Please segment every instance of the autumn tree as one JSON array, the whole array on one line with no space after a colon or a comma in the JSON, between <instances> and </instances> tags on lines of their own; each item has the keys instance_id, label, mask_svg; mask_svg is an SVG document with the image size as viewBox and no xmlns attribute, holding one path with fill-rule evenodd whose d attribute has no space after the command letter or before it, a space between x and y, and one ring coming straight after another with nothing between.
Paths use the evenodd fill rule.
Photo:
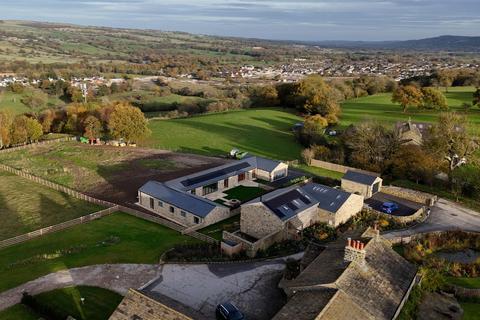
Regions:
<instances>
[{"instance_id":1,"label":"autumn tree","mask_svg":"<svg viewBox=\"0 0 480 320\"><path fill-rule=\"evenodd\" d=\"M23 115L21 115L14 118L11 128L10 137L11 135L11 144L15 145L18 144L26 143L28 138L27 130L26 125L27 117Z\"/></svg>"},{"instance_id":2,"label":"autumn tree","mask_svg":"<svg viewBox=\"0 0 480 320\"><path fill-rule=\"evenodd\" d=\"M90 115L85 119L83 123L84 129L84 134L88 139L92 140L99 137L102 131L102 124L98 118L92 115Z\"/></svg>"},{"instance_id":3,"label":"autumn tree","mask_svg":"<svg viewBox=\"0 0 480 320\"><path fill-rule=\"evenodd\" d=\"M0 111L0 149L10 145L11 140L11 136L10 134L11 128L13 121L13 116L11 112L7 111Z\"/></svg>"},{"instance_id":4,"label":"autumn tree","mask_svg":"<svg viewBox=\"0 0 480 320\"><path fill-rule=\"evenodd\" d=\"M39 122L39 121L33 118L29 118L25 119L25 127L27 135L27 141L31 143L39 140L39 139L43 134L43 130L42 126Z\"/></svg>"},{"instance_id":5,"label":"autumn tree","mask_svg":"<svg viewBox=\"0 0 480 320\"><path fill-rule=\"evenodd\" d=\"M437 71L436 75L439 85L443 86L444 87L446 92L448 92L448 87L450 87L451 86L454 79L454 75L452 70L444 69Z\"/></svg>"},{"instance_id":6,"label":"autumn tree","mask_svg":"<svg viewBox=\"0 0 480 320\"><path fill-rule=\"evenodd\" d=\"M397 87L393 93L392 98L392 103L399 103L402 107L404 114L409 107L418 107L422 105L423 101L423 96L421 91L416 86L410 85L402 86Z\"/></svg>"},{"instance_id":7,"label":"autumn tree","mask_svg":"<svg viewBox=\"0 0 480 320\"><path fill-rule=\"evenodd\" d=\"M425 142L425 147L438 158L446 161L450 182L451 180L453 171L468 162L470 157L479 147L479 142L468 133L468 121L466 117L455 113L441 113L437 122L433 127L428 137Z\"/></svg>"},{"instance_id":8,"label":"autumn tree","mask_svg":"<svg viewBox=\"0 0 480 320\"><path fill-rule=\"evenodd\" d=\"M111 135L116 139L124 139L128 144L133 141L137 141L149 135L150 131L148 128L148 122L141 110L126 103L116 103L114 106L108 120L108 128Z\"/></svg>"},{"instance_id":9,"label":"autumn tree","mask_svg":"<svg viewBox=\"0 0 480 320\"><path fill-rule=\"evenodd\" d=\"M338 102L338 97L332 87L325 82L320 76L313 75L305 78L296 85L295 96L295 104L298 109L309 114L319 114L324 117L330 114L336 115L340 114L340 106Z\"/></svg>"},{"instance_id":10,"label":"autumn tree","mask_svg":"<svg viewBox=\"0 0 480 320\"><path fill-rule=\"evenodd\" d=\"M26 105L28 107L35 113L46 105L48 101L48 95L41 91L37 89L29 89L22 99L22 103Z\"/></svg>"},{"instance_id":11,"label":"autumn tree","mask_svg":"<svg viewBox=\"0 0 480 320\"><path fill-rule=\"evenodd\" d=\"M421 93L422 91L422 102L421 107L427 109L444 110L448 109L448 104L447 100L445 96L440 90L433 88L425 87L427 88L422 88Z\"/></svg>"},{"instance_id":12,"label":"autumn tree","mask_svg":"<svg viewBox=\"0 0 480 320\"><path fill-rule=\"evenodd\" d=\"M401 145L392 158L389 163L393 176L397 178L414 181L418 184L420 182L431 184L432 180L439 168L439 162L429 153L423 150L420 146L414 145Z\"/></svg>"}]
</instances>

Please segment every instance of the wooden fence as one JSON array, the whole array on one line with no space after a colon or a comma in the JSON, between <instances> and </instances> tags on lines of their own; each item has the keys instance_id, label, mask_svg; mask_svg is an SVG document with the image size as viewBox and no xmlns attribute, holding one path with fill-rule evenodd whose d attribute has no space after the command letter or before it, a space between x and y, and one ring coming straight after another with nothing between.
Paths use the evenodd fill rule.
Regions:
<instances>
[{"instance_id":1,"label":"wooden fence","mask_svg":"<svg viewBox=\"0 0 480 320\"><path fill-rule=\"evenodd\" d=\"M107 207L112 207L116 205L116 204L106 201L98 199L92 197L69 188L52 182L13 168L3 164L0 164L0 169L19 176L27 179L39 184L58 191L62 192L71 196L88 202Z\"/></svg>"},{"instance_id":2,"label":"wooden fence","mask_svg":"<svg viewBox=\"0 0 480 320\"><path fill-rule=\"evenodd\" d=\"M24 149L32 148L38 146L56 143L60 142L71 141L76 140L76 137L72 136L67 136L69 137L63 137L61 138L42 141L37 142L28 144L24 144L16 145L3 149L0 149L0 154L13 152L16 151Z\"/></svg>"},{"instance_id":3,"label":"wooden fence","mask_svg":"<svg viewBox=\"0 0 480 320\"><path fill-rule=\"evenodd\" d=\"M37 237L69 228L78 225L95 220L113 213L118 211L118 206L114 206L94 213L71 220L37 230L21 235L1 241L0 242L0 249L24 242Z\"/></svg>"}]
</instances>

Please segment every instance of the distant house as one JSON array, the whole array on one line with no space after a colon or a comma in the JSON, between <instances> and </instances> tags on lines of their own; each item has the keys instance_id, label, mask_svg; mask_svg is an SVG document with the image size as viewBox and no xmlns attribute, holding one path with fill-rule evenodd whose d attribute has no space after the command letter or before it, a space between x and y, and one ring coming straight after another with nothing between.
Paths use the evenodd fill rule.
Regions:
<instances>
[{"instance_id":1,"label":"distant house","mask_svg":"<svg viewBox=\"0 0 480 320\"><path fill-rule=\"evenodd\" d=\"M401 140L405 142L403 143L409 145L422 145L424 140L428 135L433 125L429 123L416 122L412 122L410 119L406 122L396 122L395 129Z\"/></svg>"},{"instance_id":2,"label":"distant house","mask_svg":"<svg viewBox=\"0 0 480 320\"><path fill-rule=\"evenodd\" d=\"M360 236L346 239L342 238L330 244L322 251L316 252L316 256L306 253L301 265L307 265L300 274L293 280L282 280L281 286L289 297L287 304L274 316L273 320L352 320L395 319L399 314L404 302L407 300L416 278L416 267L407 261L393 250L390 243L381 237L376 230L370 229Z\"/></svg>"},{"instance_id":3,"label":"distant house","mask_svg":"<svg viewBox=\"0 0 480 320\"><path fill-rule=\"evenodd\" d=\"M369 198L373 196L377 192L381 191L382 185L383 180L379 177L374 175L356 171L348 170L342 178L341 181L341 188L345 191L361 195L365 198Z\"/></svg>"},{"instance_id":4,"label":"distant house","mask_svg":"<svg viewBox=\"0 0 480 320\"><path fill-rule=\"evenodd\" d=\"M148 210L188 227L198 225L205 226L230 217L230 209L222 204L207 199L212 195L258 179L273 181L281 179L288 175L288 164L259 157L248 157L248 158L199 172L163 183L153 181L149 181L138 190L138 205Z\"/></svg>"},{"instance_id":5,"label":"distant house","mask_svg":"<svg viewBox=\"0 0 480 320\"><path fill-rule=\"evenodd\" d=\"M363 207L363 197L340 190L314 183L308 183L304 185L280 189L241 205L240 231L232 233L224 232L225 247L237 248L238 243L251 256L255 255L258 250L264 249L276 242L297 237L302 230L316 223L323 222L335 227L343 223L361 211Z\"/></svg>"}]
</instances>

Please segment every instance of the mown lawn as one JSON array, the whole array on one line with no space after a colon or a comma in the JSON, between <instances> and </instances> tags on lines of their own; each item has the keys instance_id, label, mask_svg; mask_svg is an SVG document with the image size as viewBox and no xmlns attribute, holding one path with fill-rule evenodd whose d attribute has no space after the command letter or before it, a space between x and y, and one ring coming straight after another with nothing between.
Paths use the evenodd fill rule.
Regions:
<instances>
[{"instance_id":1,"label":"mown lawn","mask_svg":"<svg viewBox=\"0 0 480 320\"><path fill-rule=\"evenodd\" d=\"M116 263L157 263L162 253L177 244L189 243L195 240L170 229L123 213L115 213L104 218L28 241L5 249L0 250L0 292L50 273L65 269L97 264Z\"/></svg>"},{"instance_id":2,"label":"mown lawn","mask_svg":"<svg viewBox=\"0 0 480 320\"><path fill-rule=\"evenodd\" d=\"M149 147L209 155L226 155L233 147L257 155L274 159L285 160L298 159L302 148L296 141L291 130L292 126L301 120L301 118L280 109L251 109L198 116L182 119L160 120L151 120L149 126L152 131L152 135L146 143Z\"/></svg>"},{"instance_id":3,"label":"mown lawn","mask_svg":"<svg viewBox=\"0 0 480 320\"><path fill-rule=\"evenodd\" d=\"M223 192L228 195L225 198L230 200L235 199L242 201L240 202L245 202L251 200L260 196L261 195L266 193L267 191L259 187L238 186L236 187Z\"/></svg>"},{"instance_id":4,"label":"mown lawn","mask_svg":"<svg viewBox=\"0 0 480 320\"><path fill-rule=\"evenodd\" d=\"M317 176L322 177L326 177L339 180L343 177L344 174L340 172L333 171L326 169L312 166L304 165L302 164L294 167L308 173Z\"/></svg>"},{"instance_id":5,"label":"mown lawn","mask_svg":"<svg viewBox=\"0 0 480 320\"><path fill-rule=\"evenodd\" d=\"M461 306L464 311L464 315L462 319L465 320L480 320L480 303L471 303L464 302L460 303Z\"/></svg>"},{"instance_id":6,"label":"mown lawn","mask_svg":"<svg viewBox=\"0 0 480 320\"><path fill-rule=\"evenodd\" d=\"M123 297L116 293L102 288L82 286L76 287L69 287L48 292L43 293L35 296L39 302L56 310L62 313L71 315L78 320L107 320L121 301ZM0 312L0 320L4 320L23 319L21 320L39 319L40 315L24 305L19 304ZM81 302L81 298L85 298L84 303Z\"/></svg>"},{"instance_id":7,"label":"mown lawn","mask_svg":"<svg viewBox=\"0 0 480 320\"><path fill-rule=\"evenodd\" d=\"M72 197L68 195L40 185L18 176L0 170L0 240L2 240L72 219L104 209L101 206L95 205Z\"/></svg>"},{"instance_id":8,"label":"mown lawn","mask_svg":"<svg viewBox=\"0 0 480 320\"><path fill-rule=\"evenodd\" d=\"M410 117L413 121L430 122L434 122L440 111L424 111L413 108L409 108L407 112L403 113L400 105L391 103L391 94L386 93L349 100L342 104L341 126L345 127L351 124L366 120L377 120L387 124L393 124L398 121L407 121ZM447 98L450 110L455 111L463 111L460 106L464 103L471 103L472 99L473 87L451 87L448 93L444 92ZM475 125L480 125L480 108L476 107L471 109L468 114L471 122Z\"/></svg>"}]
</instances>

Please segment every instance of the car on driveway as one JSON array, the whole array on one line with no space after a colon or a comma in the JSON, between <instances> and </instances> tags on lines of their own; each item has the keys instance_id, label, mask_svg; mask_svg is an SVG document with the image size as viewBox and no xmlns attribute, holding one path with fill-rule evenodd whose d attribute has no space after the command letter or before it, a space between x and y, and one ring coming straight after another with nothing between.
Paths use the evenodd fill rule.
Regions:
<instances>
[{"instance_id":1,"label":"car on driveway","mask_svg":"<svg viewBox=\"0 0 480 320\"><path fill-rule=\"evenodd\" d=\"M231 303L222 303L217 306L216 311L216 315L217 319L228 320L244 320L245 316L239 310L236 306Z\"/></svg>"},{"instance_id":2,"label":"car on driveway","mask_svg":"<svg viewBox=\"0 0 480 320\"><path fill-rule=\"evenodd\" d=\"M382 209L383 212L390 214L398 210L399 209L399 205L397 203L393 202L384 202L381 209Z\"/></svg>"}]
</instances>

